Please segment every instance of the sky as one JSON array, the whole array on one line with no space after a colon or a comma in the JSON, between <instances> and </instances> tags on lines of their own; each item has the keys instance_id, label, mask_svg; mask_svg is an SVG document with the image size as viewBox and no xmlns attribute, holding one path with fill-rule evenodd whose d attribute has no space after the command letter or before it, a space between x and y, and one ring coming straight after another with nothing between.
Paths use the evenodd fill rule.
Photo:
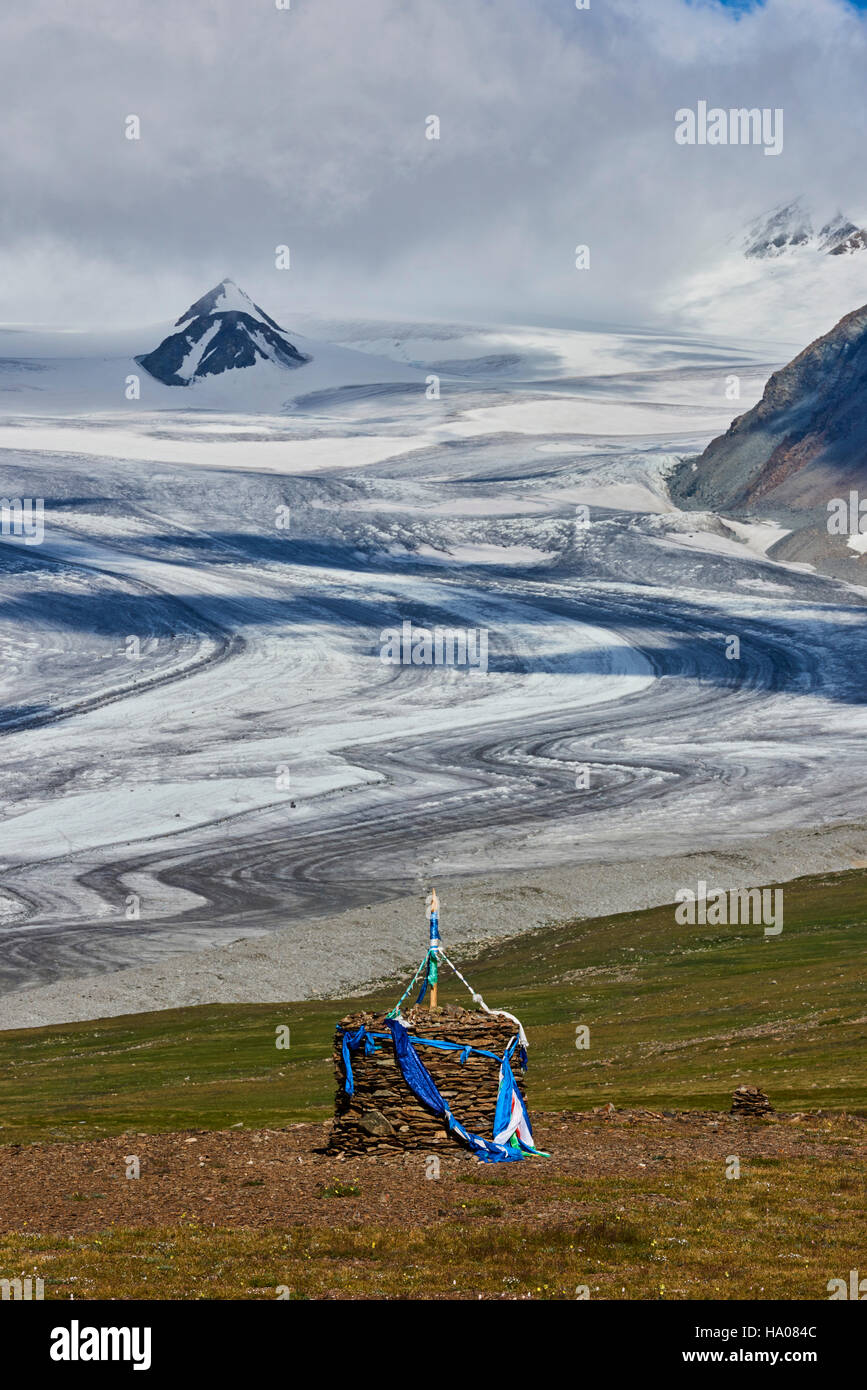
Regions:
<instances>
[{"instance_id":1,"label":"sky","mask_svg":"<svg viewBox=\"0 0 867 1390\"><path fill-rule=\"evenodd\" d=\"M0 321L89 325L161 322L175 317L212 284L229 274L270 312L477 321L655 323L683 277L707 267L750 218L800 193L822 210L862 214L867 14L847 0L769 0L751 7L707 0L594 0L582 11L569 0L288 0L249 0L150 0L140 7L93 0L76 7L31 0L27 7L6 7L0 26ZM760 147L686 147L674 141L675 111L698 103L784 109L783 154L767 158ZM589 270L574 268L577 245L590 246ZM277 246L289 246L289 269L274 265ZM426 139L428 117L439 117L439 140ZM125 138L130 115L140 122L139 140Z\"/></svg>"},{"instance_id":2,"label":"sky","mask_svg":"<svg viewBox=\"0 0 867 1390\"><path fill-rule=\"evenodd\" d=\"M756 8L765 3L765 0L720 0L721 4L730 8L747 10ZM847 0L855 9L867 9L867 0ZM707 0L693 0L693 2L698 4L707 3Z\"/></svg>"}]
</instances>

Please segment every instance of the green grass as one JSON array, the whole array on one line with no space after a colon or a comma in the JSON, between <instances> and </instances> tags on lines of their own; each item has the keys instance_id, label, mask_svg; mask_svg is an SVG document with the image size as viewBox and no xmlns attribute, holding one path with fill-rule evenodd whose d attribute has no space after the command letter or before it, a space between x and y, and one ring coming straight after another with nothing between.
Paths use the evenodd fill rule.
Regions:
<instances>
[{"instance_id":1,"label":"green grass","mask_svg":"<svg viewBox=\"0 0 867 1390\"><path fill-rule=\"evenodd\" d=\"M846 1277L864 1243L865 1185L832 1161L802 1158L752 1164L740 1181L724 1181L719 1163L698 1163L668 1176L626 1177L610 1173L566 1179L537 1168L533 1186L538 1204L570 1194L575 1211L531 1223L510 1212L495 1212L493 1199L467 1202L466 1212L419 1227L335 1224L273 1229L221 1229L189 1222L158 1230L114 1229L87 1235L0 1233L0 1276L44 1278L46 1299L275 1299L279 1287L286 1298L530 1298L535 1300L612 1299L824 1299L829 1278ZM478 1175L477 1185L501 1192L497 1176Z\"/></svg>"},{"instance_id":2,"label":"green grass","mask_svg":"<svg viewBox=\"0 0 867 1390\"><path fill-rule=\"evenodd\" d=\"M726 1109L734 1086L744 1082L763 1084L779 1109L867 1110L865 952L867 948L867 872L805 878L785 887L785 930L780 937L764 938L761 927L687 927L676 925L671 907L548 928L484 951L468 964L466 951L454 954L491 1006L504 1006L520 1016L531 1038L530 1103L536 1110L587 1109L613 1100L617 1106ZM331 1115L334 1085L330 1055L334 1023L344 1013L363 1007L391 1007L402 986L361 998L278 1005L213 1005L0 1034L0 1142L85 1138L125 1132L277 1126L300 1120L324 1120ZM464 1003L468 997L445 969L440 1000ZM590 1050L575 1049L575 1029L580 1023L590 1026ZM291 1027L291 1048L276 1049L277 1029Z\"/></svg>"}]
</instances>

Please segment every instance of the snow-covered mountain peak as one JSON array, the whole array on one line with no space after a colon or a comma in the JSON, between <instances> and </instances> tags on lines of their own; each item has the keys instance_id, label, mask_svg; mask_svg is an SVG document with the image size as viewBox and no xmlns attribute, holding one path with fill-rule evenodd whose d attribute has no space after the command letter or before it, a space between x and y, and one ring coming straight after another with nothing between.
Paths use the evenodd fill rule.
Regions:
<instances>
[{"instance_id":1,"label":"snow-covered mountain peak","mask_svg":"<svg viewBox=\"0 0 867 1390\"><path fill-rule=\"evenodd\" d=\"M867 300L867 211L851 204L845 214L808 197L797 197L730 230L724 241L721 236L713 255L669 291L664 307L700 331L739 341L766 343L770 361L785 361L797 347L827 332L828 325Z\"/></svg>"},{"instance_id":2,"label":"snow-covered mountain peak","mask_svg":"<svg viewBox=\"0 0 867 1390\"><path fill-rule=\"evenodd\" d=\"M259 319L275 328L280 328L233 280L227 277L193 304L186 311L176 322L176 327L181 327L195 318L216 314L235 313L243 313L254 319Z\"/></svg>"},{"instance_id":3,"label":"snow-covered mountain peak","mask_svg":"<svg viewBox=\"0 0 867 1390\"><path fill-rule=\"evenodd\" d=\"M152 352L135 358L151 375L167 385L189 385L204 378L232 370L252 367L262 360L288 368L298 367L309 360L289 339L285 331L232 280L226 278L189 307L175 323L176 332L170 334Z\"/></svg>"},{"instance_id":4,"label":"snow-covered mountain peak","mask_svg":"<svg viewBox=\"0 0 867 1390\"><path fill-rule=\"evenodd\" d=\"M805 200L800 198L761 215L749 224L743 243L744 254L751 259L772 259L803 251L827 255L852 254L867 247L867 232L840 211L826 219L817 218L806 205Z\"/></svg>"}]
</instances>

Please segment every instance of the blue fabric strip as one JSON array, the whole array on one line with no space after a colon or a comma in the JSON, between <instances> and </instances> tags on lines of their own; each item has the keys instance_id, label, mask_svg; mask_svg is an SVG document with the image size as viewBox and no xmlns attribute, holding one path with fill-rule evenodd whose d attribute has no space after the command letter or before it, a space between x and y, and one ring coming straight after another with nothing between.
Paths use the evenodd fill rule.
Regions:
<instances>
[{"instance_id":1,"label":"blue fabric strip","mask_svg":"<svg viewBox=\"0 0 867 1390\"><path fill-rule=\"evenodd\" d=\"M369 1034L362 1024L354 1034L344 1030L342 1045L342 1054L345 1072L344 1091L350 1095L354 1094L354 1078L352 1070L350 1054L363 1045L367 1056L376 1050L374 1038L378 1035ZM385 1038L387 1035L381 1033L380 1037Z\"/></svg>"}]
</instances>

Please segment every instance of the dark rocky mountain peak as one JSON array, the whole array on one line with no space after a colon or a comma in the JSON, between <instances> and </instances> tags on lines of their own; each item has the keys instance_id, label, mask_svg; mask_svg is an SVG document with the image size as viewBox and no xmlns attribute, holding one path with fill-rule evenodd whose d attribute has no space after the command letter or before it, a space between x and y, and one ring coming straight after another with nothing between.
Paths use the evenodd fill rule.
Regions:
<instances>
[{"instance_id":1,"label":"dark rocky mountain peak","mask_svg":"<svg viewBox=\"0 0 867 1390\"><path fill-rule=\"evenodd\" d=\"M867 482L867 309L866 305L845 316L830 332L813 342L794 359L770 377L758 405L734 420L726 433L713 440L701 456L675 475L678 494L717 509L748 509L767 499L785 511L821 508L842 488Z\"/></svg>"},{"instance_id":2,"label":"dark rocky mountain peak","mask_svg":"<svg viewBox=\"0 0 867 1390\"><path fill-rule=\"evenodd\" d=\"M230 279L226 278L189 307L175 323L177 331L170 334L152 352L135 358L151 375L164 384L182 386L232 370L249 368L264 360L288 368L300 367L309 359L294 346L283 329Z\"/></svg>"}]
</instances>

